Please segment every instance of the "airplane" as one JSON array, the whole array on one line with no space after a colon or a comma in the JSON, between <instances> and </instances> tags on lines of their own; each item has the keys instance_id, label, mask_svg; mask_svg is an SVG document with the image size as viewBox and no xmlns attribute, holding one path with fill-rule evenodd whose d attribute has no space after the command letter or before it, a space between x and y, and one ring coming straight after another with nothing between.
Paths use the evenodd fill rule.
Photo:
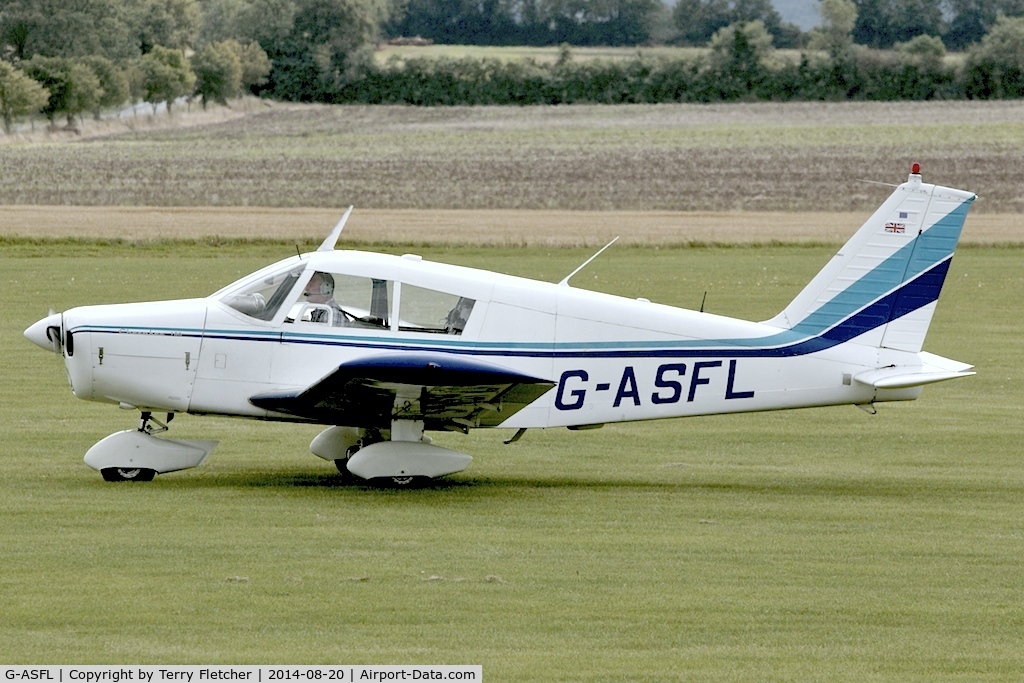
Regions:
<instances>
[{"instance_id":1,"label":"airplane","mask_svg":"<svg viewBox=\"0 0 1024 683\"><path fill-rule=\"evenodd\" d=\"M85 462L109 481L148 481L159 474L200 466L219 442L158 437L177 413L319 424L327 427L308 446L313 454L333 462L347 479L402 486L463 471L472 457L434 444L428 433L496 427L516 431L506 443L516 442L528 428L589 429L616 422L852 404L873 412L876 402L915 400L927 384L975 374L971 366L921 350L974 193L923 183L918 163L907 178L792 301L771 320L753 322L575 288L568 281L597 254L557 284L428 261L414 254L396 256L335 248L351 207L315 252L295 255L240 279L205 298L79 307L38 320L23 333L34 344L61 355L75 397L142 411L138 427L109 435L86 451Z\"/></svg>"}]
</instances>

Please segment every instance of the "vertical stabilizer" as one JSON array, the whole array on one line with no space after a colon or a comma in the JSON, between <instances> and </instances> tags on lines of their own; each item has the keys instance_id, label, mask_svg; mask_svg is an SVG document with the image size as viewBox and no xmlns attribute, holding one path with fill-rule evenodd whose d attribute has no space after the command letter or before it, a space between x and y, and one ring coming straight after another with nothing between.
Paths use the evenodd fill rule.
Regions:
<instances>
[{"instance_id":1,"label":"vertical stabilizer","mask_svg":"<svg viewBox=\"0 0 1024 683\"><path fill-rule=\"evenodd\" d=\"M839 343L855 339L860 343L915 352L920 351L943 283L969 208L975 197L974 193L923 183L916 163L908 181L897 187L893 193L793 301L777 316L766 323L813 337L820 336Z\"/></svg>"}]
</instances>

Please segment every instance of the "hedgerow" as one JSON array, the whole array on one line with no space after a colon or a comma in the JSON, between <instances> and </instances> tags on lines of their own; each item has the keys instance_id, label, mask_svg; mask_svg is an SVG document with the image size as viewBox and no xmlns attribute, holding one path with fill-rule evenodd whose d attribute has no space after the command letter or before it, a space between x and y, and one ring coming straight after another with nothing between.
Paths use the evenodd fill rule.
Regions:
<instances>
[{"instance_id":1,"label":"hedgerow","mask_svg":"<svg viewBox=\"0 0 1024 683\"><path fill-rule=\"evenodd\" d=\"M631 60L561 61L550 65L532 61L505 61L489 58L414 58L368 67L361 77L323 92L323 101L335 103L402 104L434 106L455 105L510 105L596 103L614 104L679 102L700 103L737 101L900 100L959 99L990 96L1021 96L1019 88L985 89L979 86L985 75L982 65L962 74L943 64L919 64L889 52L865 51L845 60L805 55L799 62L770 65L730 60L718 66L703 58L677 59L635 57Z\"/></svg>"}]
</instances>

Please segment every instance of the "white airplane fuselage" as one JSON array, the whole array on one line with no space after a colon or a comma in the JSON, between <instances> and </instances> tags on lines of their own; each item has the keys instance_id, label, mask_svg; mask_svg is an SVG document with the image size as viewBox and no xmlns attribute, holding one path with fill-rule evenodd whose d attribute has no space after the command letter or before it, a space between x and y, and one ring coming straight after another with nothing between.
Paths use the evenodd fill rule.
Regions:
<instances>
[{"instance_id":1,"label":"white airplane fuselage","mask_svg":"<svg viewBox=\"0 0 1024 683\"><path fill-rule=\"evenodd\" d=\"M751 322L575 288L474 269L425 261L416 255L395 256L333 249L345 218L316 252L294 256L250 275L203 299L79 307L41 320L24 332L33 343L62 353L75 396L142 410L141 434L154 435L148 421L158 412L310 422L331 426L309 448L361 477L437 476L464 468L469 458L432 445L424 431L500 428L591 427L613 422L916 399L923 385L972 374L971 366L923 352L922 345L974 194L924 183L915 170L780 315L764 322ZM113 478L138 466L151 473L195 466L209 454L212 442L174 442L121 433L96 444L85 461ZM129 461L124 452L147 453Z\"/></svg>"},{"instance_id":2,"label":"white airplane fuselage","mask_svg":"<svg viewBox=\"0 0 1024 683\"><path fill-rule=\"evenodd\" d=\"M499 425L512 428L586 425L635 420L917 398L920 388L882 390L850 380L855 375L880 366L914 364L917 354L862 345L833 346L786 344L778 327L482 271L364 252L339 251L305 257L308 270L368 274L402 285L430 286L476 300L468 325L459 336L381 329L327 327L320 323L254 320L214 298L80 307L65 312L65 362L75 395L82 399L130 405L147 410L286 420L298 419L256 407L248 401L253 395L311 385L347 361L381 352L424 352L466 355L557 383L549 392Z\"/></svg>"}]
</instances>

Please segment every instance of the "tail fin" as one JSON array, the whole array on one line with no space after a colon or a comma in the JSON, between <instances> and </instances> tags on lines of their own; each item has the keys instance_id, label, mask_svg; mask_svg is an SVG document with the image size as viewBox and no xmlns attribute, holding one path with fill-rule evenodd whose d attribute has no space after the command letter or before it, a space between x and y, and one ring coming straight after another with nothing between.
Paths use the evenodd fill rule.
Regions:
<instances>
[{"instance_id":1,"label":"tail fin","mask_svg":"<svg viewBox=\"0 0 1024 683\"><path fill-rule=\"evenodd\" d=\"M908 181L897 187L893 193L793 301L767 324L839 343L855 339L857 343L914 352L920 351L969 208L975 197L974 193L923 183L916 163Z\"/></svg>"}]
</instances>

